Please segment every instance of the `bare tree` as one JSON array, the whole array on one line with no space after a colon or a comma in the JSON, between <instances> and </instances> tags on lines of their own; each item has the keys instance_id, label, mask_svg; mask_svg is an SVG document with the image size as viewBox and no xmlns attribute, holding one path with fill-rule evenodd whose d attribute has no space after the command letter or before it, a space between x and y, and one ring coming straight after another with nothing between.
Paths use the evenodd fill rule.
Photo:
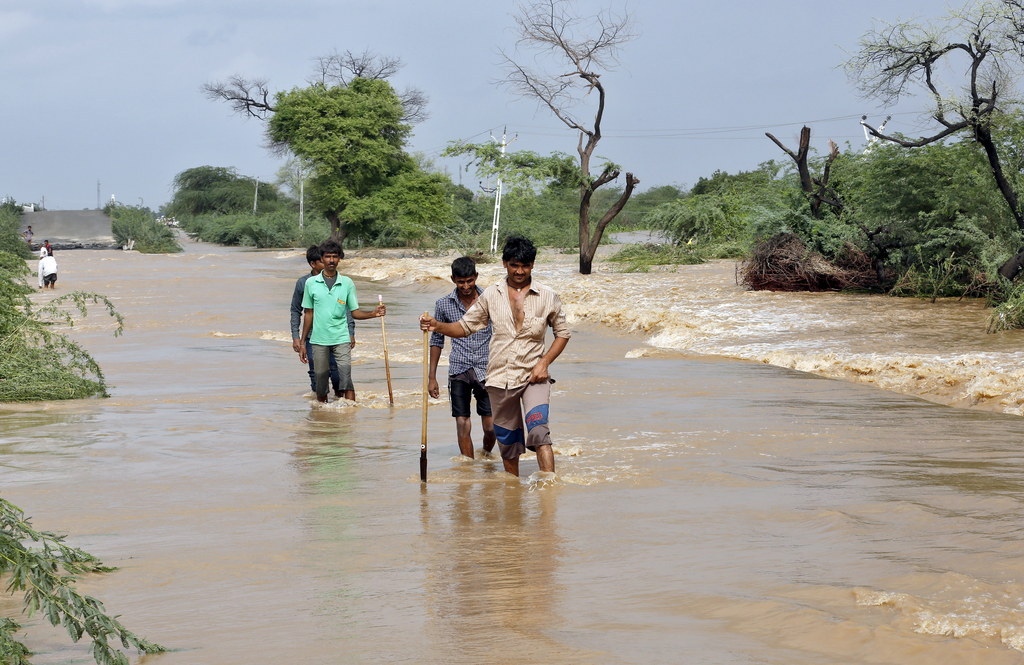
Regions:
<instances>
[{"instance_id":1,"label":"bare tree","mask_svg":"<svg viewBox=\"0 0 1024 665\"><path fill-rule=\"evenodd\" d=\"M788 148L771 133L766 132L766 136L771 140L791 158L796 165L802 189L809 202L812 218L821 219L822 215L821 208L824 203L836 209L842 209L843 205L834 191L829 186L832 164L839 155L838 146L830 140L830 151L825 160L821 176L816 178L811 175L809 163L811 129L805 125L801 130L798 148L796 152Z\"/></svg>"},{"instance_id":2,"label":"bare tree","mask_svg":"<svg viewBox=\"0 0 1024 665\"><path fill-rule=\"evenodd\" d=\"M523 64L524 60L502 53L508 68L506 83L522 96L535 99L569 128L578 132L580 191L579 223L580 273L591 274L594 257L605 229L624 207L640 180L627 171L622 194L591 228L591 203L595 190L617 179L620 174L619 166L605 163L596 177L591 174L591 161L600 139L607 95L598 69L609 70L616 64L619 47L634 37L629 15L616 16L606 11L593 16L581 17L576 14L574 0L536 0L522 6L515 18L519 34L519 45L553 58L557 68L550 71L534 70ZM594 116L589 123L579 119L572 109L591 93L596 96Z\"/></svg>"},{"instance_id":3,"label":"bare tree","mask_svg":"<svg viewBox=\"0 0 1024 665\"><path fill-rule=\"evenodd\" d=\"M272 94L265 79L248 79L238 75L234 75L223 81L203 84L200 89L211 99L226 101L235 113L259 119L264 120L275 110L270 101Z\"/></svg>"},{"instance_id":4,"label":"bare tree","mask_svg":"<svg viewBox=\"0 0 1024 665\"><path fill-rule=\"evenodd\" d=\"M336 52L316 59L318 69L309 83L329 87L338 86L347 87L354 78L364 78L386 80L394 76L402 68L401 59L375 54L367 50L357 54L347 50L343 53ZM226 80L202 85L201 89L209 99L227 102L233 111L241 115L266 120L275 110L272 101L273 95L265 79L251 79L238 75L233 75ZM404 92L397 94L403 105L403 121L412 124L420 122L427 118L426 107L429 100L423 91L413 88L406 88ZM280 150L281 146L271 145L273 149Z\"/></svg>"},{"instance_id":5,"label":"bare tree","mask_svg":"<svg viewBox=\"0 0 1024 665\"><path fill-rule=\"evenodd\" d=\"M953 12L943 27L934 29L910 23L887 25L868 33L861 41L861 51L845 65L864 94L891 104L923 87L932 101L931 118L939 125L932 134L914 139L888 134L865 124L871 135L908 147L921 147L960 133L966 133L983 148L994 180L1020 230L1024 233L1024 215L1017 192L1004 171L997 142L992 133L994 117L1015 102L1011 98L1015 81L1020 77L1022 50L1021 28L1021 0L1003 0L999 3L983 2L969 11ZM1014 279L1024 267L1023 248L1000 267L999 274L1008 279ZM941 85L946 75L964 70L967 78L949 86Z\"/></svg>"}]
</instances>

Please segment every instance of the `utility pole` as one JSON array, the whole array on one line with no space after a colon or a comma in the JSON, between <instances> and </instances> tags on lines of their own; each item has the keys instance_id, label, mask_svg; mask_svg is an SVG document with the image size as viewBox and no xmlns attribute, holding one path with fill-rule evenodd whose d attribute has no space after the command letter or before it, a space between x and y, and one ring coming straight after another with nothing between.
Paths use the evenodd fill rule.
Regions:
<instances>
[{"instance_id":1,"label":"utility pole","mask_svg":"<svg viewBox=\"0 0 1024 665\"><path fill-rule=\"evenodd\" d=\"M497 252L499 226L500 222L500 213L502 194L502 181L499 176L495 192L495 203L492 224L492 231L490 243L490 250L493 254ZM503 128L503 132L502 139L500 143L501 155L505 154L506 147L518 137L514 137L511 141L507 141L507 128ZM491 139L496 142L498 141L492 134Z\"/></svg>"},{"instance_id":2,"label":"utility pole","mask_svg":"<svg viewBox=\"0 0 1024 665\"><path fill-rule=\"evenodd\" d=\"M96 190L97 202L96 209L99 210L101 209L100 200L101 202L101 183L99 179L97 181Z\"/></svg>"},{"instance_id":3,"label":"utility pole","mask_svg":"<svg viewBox=\"0 0 1024 665\"><path fill-rule=\"evenodd\" d=\"M866 145L863 154L869 154L874 145L880 139L876 136L871 134L866 124L867 116L863 114L860 124L861 124L865 135ZM878 128L878 132L882 132L892 116L888 115Z\"/></svg>"},{"instance_id":4,"label":"utility pole","mask_svg":"<svg viewBox=\"0 0 1024 665\"><path fill-rule=\"evenodd\" d=\"M259 180L258 178L254 177L255 184L254 193L253 214L255 215L257 211L258 190Z\"/></svg>"},{"instance_id":5,"label":"utility pole","mask_svg":"<svg viewBox=\"0 0 1024 665\"><path fill-rule=\"evenodd\" d=\"M299 214L299 222L300 230L304 229L304 184L305 174L300 172L300 177L299 181L300 189Z\"/></svg>"}]
</instances>

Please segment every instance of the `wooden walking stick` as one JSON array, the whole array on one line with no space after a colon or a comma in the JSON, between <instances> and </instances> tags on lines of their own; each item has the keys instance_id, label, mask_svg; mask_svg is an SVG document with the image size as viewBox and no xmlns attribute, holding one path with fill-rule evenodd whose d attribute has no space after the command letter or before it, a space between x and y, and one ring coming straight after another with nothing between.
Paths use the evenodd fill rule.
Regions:
<instances>
[{"instance_id":1,"label":"wooden walking stick","mask_svg":"<svg viewBox=\"0 0 1024 665\"><path fill-rule=\"evenodd\" d=\"M430 331L424 331L423 336L423 369L422 392L422 426L421 441L420 464L420 476L421 482L427 482L427 426L428 392L429 340Z\"/></svg>"},{"instance_id":2,"label":"wooden walking stick","mask_svg":"<svg viewBox=\"0 0 1024 665\"><path fill-rule=\"evenodd\" d=\"M389 399L389 404L393 406L394 402L391 378L387 343L385 327L384 317L380 317L381 323L384 359ZM378 295L379 304L383 304L382 295Z\"/></svg>"}]
</instances>

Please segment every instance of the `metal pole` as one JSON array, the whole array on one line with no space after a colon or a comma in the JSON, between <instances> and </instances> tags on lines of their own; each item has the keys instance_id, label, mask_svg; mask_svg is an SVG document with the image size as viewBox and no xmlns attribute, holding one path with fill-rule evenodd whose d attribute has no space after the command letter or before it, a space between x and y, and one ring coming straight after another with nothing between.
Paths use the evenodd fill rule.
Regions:
<instances>
[{"instance_id":1,"label":"metal pole","mask_svg":"<svg viewBox=\"0 0 1024 665\"><path fill-rule=\"evenodd\" d=\"M498 237L500 221L500 213L502 193L502 182L499 178L497 185L495 196L495 203L492 221L492 232L490 242L490 250L493 254L497 252Z\"/></svg>"},{"instance_id":2,"label":"metal pole","mask_svg":"<svg viewBox=\"0 0 1024 665\"><path fill-rule=\"evenodd\" d=\"M492 231L490 243L490 251L495 254L497 251L500 221L500 213L503 185L502 181L499 176L497 184L495 196L495 203L492 221ZM507 128L503 128L503 133L500 145L501 151L501 155L504 156L507 146L516 139L513 137L512 141L507 141ZM497 141L492 135L492 140Z\"/></svg>"},{"instance_id":3,"label":"metal pole","mask_svg":"<svg viewBox=\"0 0 1024 665\"><path fill-rule=\"evenodd\" d=\"M865 154L869 154L874 146L879 141L878 137L871 134L868 129L866 121L868 116L863 115L860 122L864 132L866 144L863 153ZM883 131L888 122L891 118L891 115L888 115L878 128L879 132Z\"/></svg>"},{"instance_id":4,"label":"metal pole","mask_svg":"<svg viewBox=\"0 0 1024 665\"><path fill-rule=\"evenodd\" d=\"M257 210L258 190L259 181L258 178L254 178L255 182L254 196L253 211L254 216Z\"/></svg>"},{"instance_id":5,"label":"metal pole","mask_svg":"<svg viewBox=\"0 0 1024 665\"><path fill-rule=\"evenodd\" d=\"M300 190L299 213L299 222L300 230L304 228L304 176L300 176Z\"/></svg>"}]
</instances>

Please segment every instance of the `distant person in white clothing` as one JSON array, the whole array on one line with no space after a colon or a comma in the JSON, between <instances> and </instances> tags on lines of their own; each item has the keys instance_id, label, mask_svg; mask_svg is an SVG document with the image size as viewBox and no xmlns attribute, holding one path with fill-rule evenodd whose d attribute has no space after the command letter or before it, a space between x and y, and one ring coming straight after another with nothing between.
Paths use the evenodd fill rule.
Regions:
<instances>
[{"instance_id":1,"label":"distant person in white clothing","mask_svg":"<svg viewBox=\"0 0 1024 665\"><path fill-rule=\"evenodd\" d=\"M39 289L46 288L55 289L55 283L57 280L57 263L52 254L48 254L39 260L38 269Z\"/></svg>"}]
</instances>

